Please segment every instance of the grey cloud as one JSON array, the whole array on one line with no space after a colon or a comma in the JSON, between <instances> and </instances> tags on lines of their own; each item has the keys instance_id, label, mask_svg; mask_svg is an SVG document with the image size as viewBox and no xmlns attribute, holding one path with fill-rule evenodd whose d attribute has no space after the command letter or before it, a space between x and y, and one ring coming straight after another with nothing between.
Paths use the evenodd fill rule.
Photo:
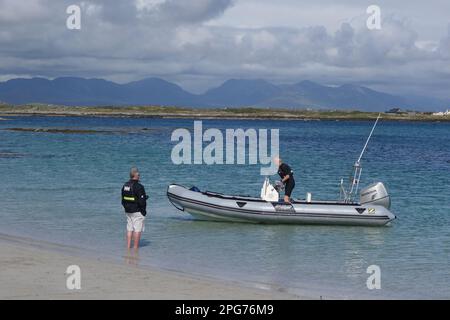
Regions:
<instances>
[{"instance_id":1,"label":"grey cloud","mask_svg":"<svg viewBox=\"0 0 450 320\"><path fill-rule=\"evenodd\" d=\"M7 0L0 0L0 26L6 26L13 23L18 23L23 22L29 23L35 21L43 21L47 19L52 14L47 8L45 0L31 0L27 1Z\"/></svg>"},{"instance_id":2,"label":"grey cloud","mask_svg":"<svg viewBox=\"0 0 450 320\"><path fill-rule=\"evenodd\" d=\"M233 0L217 0L213 1L209 0L193 0L189 1L167 0L154 8L158 16L157 20L167 20L172 22L170 23L178 23L183 22L196 23L210 19L222 14L223 12L233 4Z\"/></svg>"},{"instance_id":3,"label":"grey cloud","mask_svg":"<svg viewBox=\"0 0 450 320\"><path fill-rule=\"evenodd\" d=\"M447 31L447 35L440 40L438 51L442 59L450 59L450 22L448 25Z\"/></svg>"},{"instance_id":4,"label":"grey cloud","mask_svg":"<svg viewBox=\"0 0 450 320\"><path fill-rule=\"evenodd\" d=\"M115 2L107 1L98 1L93 2L99 6L99 10L98 12L103 20L107 21L114 24L131 24L135 23L138 15L138 11L136 6L133 1L113 1Z\"/></svg>"},{"instance_id":5,"label":"grey cloud","mask_svg":"<svg viewBox=\"0 0 450 320\"><path fill-rule=\"evenodd\" d=\"M92 0L85 3L88 7L90 3L99 7L97 13L99 18L112 24L122 25L139 24L144 24L150 26L160 25L161 23L173 26L187 23L196 24L206 21L220 15L233 4L233 0L192 0L188 1L170 0L158 1L149 6L143 6L140 8L136 1L119 1L113 2L105 0ZM146 0L143 0L144 5Z\"/></svg>"}]
</instances>

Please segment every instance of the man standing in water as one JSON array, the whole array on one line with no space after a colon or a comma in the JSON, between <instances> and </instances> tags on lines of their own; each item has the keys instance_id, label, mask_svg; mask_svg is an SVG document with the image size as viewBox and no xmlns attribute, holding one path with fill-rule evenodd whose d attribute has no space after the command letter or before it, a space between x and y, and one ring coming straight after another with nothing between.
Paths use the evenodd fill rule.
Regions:
<instances>
[{"instance_id":1,"label":"man standing in water","mask_svg":"<svg viewBox=\"0 0 450 320\"><path fill-rule=\"evenodd\" d=\"M285 192L284 201L286 203L291 203L290 200L291 195L293 190L295 186L294 173L289 165L283 162L281 158L275 158L275 162L278 166L278 173L282 180L280 181L284 184L285 188Z\"/></svg>"},{"instance_id":2,"label":"man standing in water","mask_svg":"<svg viewBox=\"0 0 450 320\"><path fill-rule=\"evenodd\" d=\"M139 182L140 174L137 168L133 167L130 171L130 180L123 185L122 190L122 204L125 210L127 217L127 248L131 249L131 242L134 241L134 248L138 250L141 234L145 228L144 223L146 212L146 201L148 197L143 186Z\"/></svg>"}]
</instances>

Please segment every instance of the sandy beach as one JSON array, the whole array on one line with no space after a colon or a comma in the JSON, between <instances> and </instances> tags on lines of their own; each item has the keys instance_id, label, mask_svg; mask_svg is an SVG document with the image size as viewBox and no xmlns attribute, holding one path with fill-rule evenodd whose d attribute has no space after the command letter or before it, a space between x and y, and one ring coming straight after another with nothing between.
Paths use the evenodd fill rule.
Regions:
<instances>
[{"instance_id":1,"label":"sandy beach","mask_svg":"<svg viewBox=\"0 0 450 320\"><path fill-rule=\"evenodd\" d=\"M174 299L292 299L309 298L294 295L275 289L265 289L229 282L206 278L202 278L180 273L139 266L136 257L124 255L122 263L104 258L97 258L90 255L83 255L79 249L24 238L0 235L0 299ZM81 270L81 290L69 290L66 286L67 277L66 270L69 265L78 265Z\"/></svg>"}]
</instances>

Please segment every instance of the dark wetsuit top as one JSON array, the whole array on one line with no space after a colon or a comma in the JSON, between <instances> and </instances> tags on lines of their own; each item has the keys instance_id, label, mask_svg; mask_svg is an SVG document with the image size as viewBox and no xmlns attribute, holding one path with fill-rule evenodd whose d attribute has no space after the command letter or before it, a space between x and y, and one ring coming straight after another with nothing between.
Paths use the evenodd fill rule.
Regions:
<instances>
[{"instance_id":1,"label":"dark wetsuit top","mask_svg":"<svg viewBox=\"0 0 450 320\"><path fill-rule=\"evenodd\" d=\"M293 190L295 186L294 174L292 170L288 164L283 163L279 166L278 173L282 180L286 175L289 175L289 179L285 182L285 195L290 197Z\"/></svg>"}]
</instances>

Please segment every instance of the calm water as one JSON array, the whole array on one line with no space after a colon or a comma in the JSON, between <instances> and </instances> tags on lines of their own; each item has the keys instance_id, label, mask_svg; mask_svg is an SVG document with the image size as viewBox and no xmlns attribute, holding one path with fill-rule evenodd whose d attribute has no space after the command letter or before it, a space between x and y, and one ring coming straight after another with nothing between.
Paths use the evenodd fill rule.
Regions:
<instances>
[{"instance_id":1,"label":"calm water","mask_svg":"<svg viewBox=\"0 0 450 320\"><path fill-rule=\"evenodd\" d=\"M0 128L14 127L115 129L126 130L150 128L143 132L123 134L58 134L0 131L0 191L2 195L0 232L27 236L80 247L120 258L123 254L125 218L120 203L120 188L131 165L137 165L142 173L143 182L150 196L149 217L140 256L140 263L206 276L265 284L270 287L296 291L307 290L316 295L375 298L450 298L450 123L400 123L380 122L363 162L363 185L379 180L385 182L392 196L392 211L399 217L392 226L383 228L308 226L276 226L199 222L173 208L166 199L165 192L168 184L174 182L219 192L258 195L264 178L259 175L260 166L239 166L173 165L170 158L173 143L169 139L174 128L193 128L193 120L16 117L0 123ZM338 195L338 181L347 176L363 145L372 124L367 122L237 121L203 121L204 128L280 128L281 154L295 170L297 185L293 196L302 198L306 192L312 192L314 199L335 199ZM367 267L374 264L381 267L382 289L369 291L366 286Z\"/></svg>"}]
</instances>

